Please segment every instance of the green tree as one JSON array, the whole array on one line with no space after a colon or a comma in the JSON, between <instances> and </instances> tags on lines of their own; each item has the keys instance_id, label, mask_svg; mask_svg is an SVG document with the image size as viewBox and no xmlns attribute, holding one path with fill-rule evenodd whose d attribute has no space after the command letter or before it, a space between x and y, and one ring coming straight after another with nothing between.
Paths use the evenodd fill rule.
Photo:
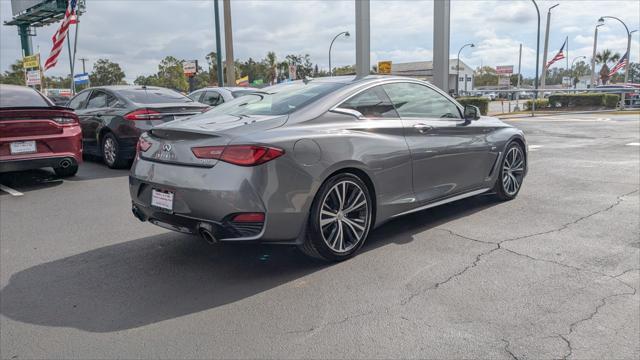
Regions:
<instances>
[{"instance_id":1,"label":"green tree","mask_svg":"<svg viewBox=\"0 0 640 360\"><path fill-rule=\"evenodd\" d=\"M356 73L355 66L356 65L345 65L347 66L337 67L333 69L333 73L335 76L348 75L352 75Z\"/></svg>"},{"instance_id":2,"label":"green tree","mask_svg":"<svg viewBox=\"0 0 640 360\"><path fill-rule=\"evenodd\" d=\"M265 60L266 70L266 75L264 78L264 83L272 84L276 82L277 78L277 58L275 52L271 51L267 53Z\"/></svg>"},{"instance_id":3,"label":"green tree","mask_svg":"<svg viewBox=\"0 0 640 360\"><path fill-rule=\"evenodd\" d=\"M25 74L23 68L23 61L20 59L15 62L15 63L11 65L9 70L5 71L4 74L0 74L0 83L5 84L21 85L25 86Z\"/></svg>"},{"instance_id":4,"label":"green tree","mask_svg":"<svg viewBox=\"0 0 640 360\"><path fill-rule=\"evenodd\" d=\"M605 49L600 52L596 54L595 60L598 64L602 65L599 74L603 85L605 85L609 79L608 75L610 71L608 64L617 62L620 58L620 53L613 53L610 49Z\"/></svg>"},{"instance_id":5,"label":"green tree","mask_svg":"<svg viewBox=\"0 0 640 360\"><path fill-rule=\"evenodd\" d=\"M478 67L474 72L474 82L475 86L496 86L498 83L498 77L497 73L495 69L489 66L484 66L482 67Z\"/></svg>"},{"instance_id":6,"label":"green tree","mask_svg":"<svg viewBox=\"0 0 640 360\"><path fill-rule=\"evenodd\" d=\"M94 65L93 70L90 75L90 81L92 86L116 85L123 84L127 84L124 80L125 74L122 70L119 64L112 62L107 59L98 59Z\"/></svg>"},{"instance_id":7,"label":"green tree","mask_svg":"<svg viewBox=\"0 0 640 360\"><path fill-rule=\"evenodd\" d=\"M188 83L183 71L182 61L172 56L167 56L159 63L158 69L157 78L160 86L180 91L186 92L188 89Z\"/></svg>"}]
</instances>

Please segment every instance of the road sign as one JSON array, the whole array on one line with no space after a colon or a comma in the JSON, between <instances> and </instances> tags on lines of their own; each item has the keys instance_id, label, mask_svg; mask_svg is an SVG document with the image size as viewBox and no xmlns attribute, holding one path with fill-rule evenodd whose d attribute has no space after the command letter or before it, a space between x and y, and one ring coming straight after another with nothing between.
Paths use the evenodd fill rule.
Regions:
<instances>
[{"instance_id":1,"label":"road sign","mask_svg":"<svg viewBox=\"0 0 640 360\"><path fill-rule=\"evenodd\" d=\"M23 58L23 68L26 69L39 69L40 65L40 55L38 54L34 54L36 55L27 56Z\"/></svg>"},{"instance_id":2,"label":"road sign","mask_svg":"<svg viewBox=\"0 0 640 360\"><path fill-rule=\"evenodd\" d=\"M27 72L27 86L41 85L41 78L40 71L38 70L31 70Z\"/></svg>"},{"instance_id":3,"label":"road sign","mask_svg":"<svg viewBox=\"0 0 640 360\"><path fill-rule=\"evenodd\" d=\"M183 63L183 70L185 75L188 76L192 76L196 74L197 72L197 60L188 60Z\"/></svg>"},{"instance_id":4,"label":"road sign","mask_svg":"<svg viewBox=\"0 0 640 360\"><path fill-rule=\"evenodd\" d=\"M82 74L78 74L74 75L74 80L75 84L79 85L82 84L87 84L89 81L89 74L87 73L80 73Z\"/></svg>"},{"instance_id":5,"label":"road sign","mask_svg":"<svg viewBox=\"0 0 640 360\"><path fill-rule=\"evenodd\" d=\"M513 70L514 66L512 65L508 65L504 66L498 66L496 67L496 71L498 75L509 75L513 74Z\"/></svg>"},{"instance_id":6,"label":"road sign","mask_svg":"<svg viewBox=\"0 0 640 360\"><path fill-rule=\"evenodd\" d=\"M296 78L297 73L296 75L297 70L296 65L289 65L289 79L292 80L296 80L297 76Z\"/></svg>"},{"instance_id":7,"label":"road sign","mask_svg":"<svg viewBox=\"0 0 640 360\"><path fill-rule=\"evenodd\" d=\"M501 86L509 86L510 84L510 77L506 76L501 76L500 75L498 84Z\"/></svg>"},{"instance_id":8,"label":"road sign","mask_svg":"<svg viewBox=\"0 0 640 360\"><path fill-rule=\"evenodd\" d=\"M392 61L379 61L378 64L378 73L381 74L391 74L392 66Z\"/></svg>"}]
</instances>

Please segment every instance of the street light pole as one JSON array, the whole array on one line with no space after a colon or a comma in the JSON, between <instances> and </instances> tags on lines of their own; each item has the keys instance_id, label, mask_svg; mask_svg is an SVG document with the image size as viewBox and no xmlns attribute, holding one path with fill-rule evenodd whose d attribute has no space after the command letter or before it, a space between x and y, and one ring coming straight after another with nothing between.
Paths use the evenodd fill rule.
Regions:
<instances>
[{"instance_id":1,"label":"street light pole","mask_svg":"<svg viewBox=\"0 0 640 360\"><path fill-rule=\"evenodd\" d=\"M605 18L614 19L620 22L624 27L627 33L627 49L626 47L627 64L625 67L624 85L628 84L628 80L630 65L630 61L631 57L630 56L631 34L626 24L620 19L616 17L610 16L602 16L598 21L604 25ZM625 104L625 92L622 92L621 99L621 107L624 108Z\"/></svg>"},{"instance_id":2,"label":"street light pole","mask_svg":"<svg viewBox=\"0 0 640 360\"><path fill-rule=\"evenodd\" d=\"M531 0L534 5L536 9L537 15L537 35L536 58L536 65L534 86L535 92L535 97L534 99L538 97L538 88L539 68L540 34L540 15L539 8L535 0ZM535 101L533 101L532 107L532 111L536 110L535 109Z\"/></svg>"},{"instance_id":3,"label":"street light pole","mask_svg":"<svg viewBox=\"0 0 640 360\"><path fill-rule=\"evenodd\" d=\"M339 36L344 34L347 39L350 35L348 31L344 31L336 35L333 39L330 44L329 51L329 73L330 77L334 75L332 73L331 56L331 52L333 44L335 41Z\"/></svg>"},{"instance_id":4,"label":"street light pole","mask_svg":"<svg viewBox=\"0 0 640 360\"><path fill-rule=\"evenodd\" d=\"M592 72L591 77L590 88L592 88L597 84L596 75L595 61L596 55L597 41L598 31L598 27L603 26L603 24L599 24L595 26L594 36L594 40L592 56L591 63L591 68Z\"/></svg>"},{"instance_id":5,"label":"street light pole","mask_svg":"<svg viewBox=\"0 0 640 360\"><path fill-rule=\"evenodd\" d=\"M543 71L541 79L541 86L544 91L546 81L547 63L549 34L550 28L551 10L559 5L560 4L555 4L548 9L546 27L544 47L543 58Z\"/></svg>"},{"instance_id":6,"label":"street light pole","mask_svg":"<svg viewBox=\"0 0 640 360\"><path fill-rule=\"evenodd\" d=\"M455 90L456 88L456 96L459 96L459 74L460 54L461 52L465 47L470 46L472 48L476 46L472 43L469 43L464 45L459 49L457 58L456 77L456 85ZM465 76L465 86L466 84L466 74Z\"/></svg>"}]
</instances>

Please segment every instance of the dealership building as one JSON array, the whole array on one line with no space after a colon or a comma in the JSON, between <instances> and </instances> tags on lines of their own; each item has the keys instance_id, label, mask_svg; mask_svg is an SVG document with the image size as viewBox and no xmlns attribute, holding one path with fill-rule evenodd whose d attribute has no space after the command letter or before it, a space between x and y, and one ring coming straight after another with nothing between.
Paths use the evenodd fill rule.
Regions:
<instances>
[{"instance_id":1,"label":"dealership building","mask_svg":"<svg viewBox=\"0 0 640 360\"><path fill-rule=\"evenodd\" d=\"M455 92L456 86L456 80L458 81L459 92L462 94L473 90L474 84L473 69L466 64L461 59L459 62L459 78L457 69L458 63L458 59L449 59L449 92ZM396 63L392 63L391 73L394 75L410 77L428 81L432 81L433 61L417 61L419 62Z\"/></svg>"}]
</instances>

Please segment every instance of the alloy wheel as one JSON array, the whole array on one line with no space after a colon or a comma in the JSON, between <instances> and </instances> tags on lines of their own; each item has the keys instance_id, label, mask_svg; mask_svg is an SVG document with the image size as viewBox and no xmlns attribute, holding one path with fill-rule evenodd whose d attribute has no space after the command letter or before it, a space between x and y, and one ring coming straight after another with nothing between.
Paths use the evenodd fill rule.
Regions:
<instances>
[{"instance_id":1,"label":"alloy wheel","mask_svg":"<svg viewBox=\"0 0 640 360\"><path fill-rule=\"evenodd\" d=\"M111 137L106 137L104 141L103 148L103 153L105 160L108 164L112 164L115 162L116 156L116 145L114 141Z\"/></svg>"},{"instance_id":2,"label":"alloy wheel","mask_svg":"<svg viewBox=\"0 0 640 360\"><path fill-rule=\"evenodd\" d=\"M502 182L504 190L510 197L516 194L521 186L524 175L525 162L523 153L519 146L513 146L508 151L504 160L502 172Z\"/></svg>"},{"instance_id":3,"label":"alloy wheel","mask_svg":"<svg viewBox=\"0 0 640 360\"><path fill-rule=\"evenodd\" d=\"M349 251L359 244L367 233L369 224L369 205L363 189L353 181L345 180L337 183L329 190L323 200L319 217L319 221L322 237L327 246L337 253L344 253Z\"/></svg>"}]
</instances>

